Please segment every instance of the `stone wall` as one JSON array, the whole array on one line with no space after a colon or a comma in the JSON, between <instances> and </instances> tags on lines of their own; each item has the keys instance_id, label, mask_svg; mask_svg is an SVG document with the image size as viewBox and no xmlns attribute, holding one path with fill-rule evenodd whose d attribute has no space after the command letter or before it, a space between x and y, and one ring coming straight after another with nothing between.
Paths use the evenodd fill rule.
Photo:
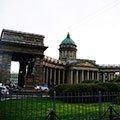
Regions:
<instances>
[{"instance_id":1,"label":"stone wall","mask_svg":"<svg viewBox=\"0 0 120 120\"><path fill-rule=\"evenodd\" d=\"M0 80L3 84L7 83L10 83L10 75L11 61L11 55L9 54L3 53L1 54L0 55L0 74L1 78L0 76Z\"/></svg>"},{"instance_id":2,"label":"stone wall","mask_svg":"<svg viewBox=\"0 0 120 120\"><path fill-rule=\"evenodd\" d=\"M33 73L34 75L34 82L35 86L42 85L43 83L43 59L39 57L36 57L35 60Z\"/></svg>"}]
</instances>

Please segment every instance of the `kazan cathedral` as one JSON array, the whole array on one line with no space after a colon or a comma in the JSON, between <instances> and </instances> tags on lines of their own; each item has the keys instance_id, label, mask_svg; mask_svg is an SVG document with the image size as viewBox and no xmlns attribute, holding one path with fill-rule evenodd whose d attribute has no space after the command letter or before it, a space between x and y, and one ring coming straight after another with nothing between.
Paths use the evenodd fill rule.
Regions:
<instances>
[{"instance_id":1,"label":"kazan cathedral","mask_svg":"<svg viewBox=\"0 0 120 120\"><path fill-rule=\"evenodd\" d=\"M60 43L59 48L59 59L55 59L44 55L44 51L49 47L44 46L44 38L46 38L42 35L35 34L23 32L4 29L3 30L0 39L0 76L1 76L0 80L3 84L10 83L10 73L11 61L18 61L19 63L18 85L22 87L26 86L27 87L31 87L46 84L50 87L61 84L78 84L85 80L98 80L102 82L110 81L114 79L115 75L116 72L120 73L120 65L98 65L95 60L83 59L79 59L76 57L77 51L77 46L73 40L71 38L69 32L67 35L65 39Z\"/></svg>"},{"instance_id":2,"label":"kazan cathedral","mask_svg":"<svg viewBox=\"0 0 120 120\"><path fill-rule=\"evenodd\" d=\"M82 59L78 59L76 56L77 50L77 46L73 40L71 38L69 33L68 33L66 38L60 43L59 48L59 60L58 60L45 56L43 60L43 66L44 70L43 68L44 77L43 75L44 81L44 82L48 84L49 85L67 84L78 84L85 80L98 80L102 82L110 81L114 79L116 71L120 73L120 66L118 65L103 65L101 66L97 64L95 60Z\"/></svg>"}]
</instances>

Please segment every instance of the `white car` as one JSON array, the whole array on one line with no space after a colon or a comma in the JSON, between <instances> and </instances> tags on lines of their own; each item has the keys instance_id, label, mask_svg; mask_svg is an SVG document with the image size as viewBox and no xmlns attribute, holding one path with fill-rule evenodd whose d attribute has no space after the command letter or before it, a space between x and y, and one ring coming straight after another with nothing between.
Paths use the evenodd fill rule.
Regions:
<instances>
[{"instance_id":1,"label":"white car","mask_svg":"<svg viewBox=\"0 0 120 120\"><path fill-rule=\"evenodd\" d=\"M0 86L0 90L2 95L9 95L9 90L5 87L7 86Z\"/></svg>"},{"instance_id":2,"label":"white car","mask_svg":"<svg viewBox=\"0 0 120 120\"><path fill-rule=\"evenodd\" d=\"M49 88L46 86L36 86L35 89L38 90L39 90L47 92L49 91Z\"/></svg>"},{"instance_id":3,"label":"white car","mask_svg":"<svg viewBox=\"0 0 120 120\"><path fill-rule=\"evenodd\" d=\"M0 86L2 86L3 85L0 81Z\"/></svg>"}]
</instances>

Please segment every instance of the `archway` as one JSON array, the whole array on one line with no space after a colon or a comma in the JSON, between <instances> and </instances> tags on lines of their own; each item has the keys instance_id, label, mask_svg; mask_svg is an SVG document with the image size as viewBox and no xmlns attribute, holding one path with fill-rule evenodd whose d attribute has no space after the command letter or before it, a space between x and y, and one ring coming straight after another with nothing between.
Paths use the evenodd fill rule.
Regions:
<instances>
[{"instance_id":1,"label":"archway","mask_svg":"<svg viewBox=\"0 0 120 120\"><path fill-rule=\"evenodd\" d=\"M30 76L28 77L32 78L34 86L37 85L42 85L43 81L43 73L42 66L43 62L44 52L47 48L48 47L45 47L43 42L44 36L40 35L27 33L14 31L10 30L3 30L1 35L0 42L0 72L1 78L0 80L3 84L10 83L10 73L11 61L18 61L20 65L19 67L18 84L18 85L22 87L26 84L27 84L26 80L28 80L29 81L27 77ZM26 73L26 66L29 64L33 68L28 68L28 73ZM32 65L32 60L34 60L34 62L33 66Z\"/></svg>"}]
</instances>

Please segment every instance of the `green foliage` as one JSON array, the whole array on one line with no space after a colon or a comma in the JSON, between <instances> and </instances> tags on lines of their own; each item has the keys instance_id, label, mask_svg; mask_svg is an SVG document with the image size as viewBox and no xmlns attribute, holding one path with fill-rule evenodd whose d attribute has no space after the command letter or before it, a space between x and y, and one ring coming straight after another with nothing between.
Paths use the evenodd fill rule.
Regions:
<instances>
[{"instance_id":1,"label":"green foliage","mask_svg":"<svg viewBox=\"0 0 120 120\"><path fill-rule=\"evenodd\" d=\"M61 94L62 92L69 93L73 93L88 92L99 92L97 91L106 92L120 92L120 84L116 83L100 83L94 84L80 83L82 84L77 84L69 85L65 84L67 85L60 85L56 86L50 90L50 93L53 93L53 91L56 91L57 94Z\"/></svg>"},{"instance_id":2,"label":"green foliage","mask_svg":"<svg viewBox=\"0 0 120 120\"><path fill-rule=\"evenodd\" d=\"M66 90L68 86L71 86L67 84L60 84L62 85L58 85L54 87L51 89L50 88L49 94L53 94L54 92L55 90L57 94L60 93L61 93L65 91L65 88Z\"/></svg>"},{"instance_id":3,"label":"green foliage","mask_svg":"<svg viewBox=\"0 0 120 120\"><path fill-rule=\"evenodd\" d=\"M9 99L5 101L1 101L0 104L0 120L45 120L45 117L49 115L50 112L53 108L53 100L49 98L43 98L39 97L31 98L27 97L29 98L10 99L12 100ZM70 119L75 118L73 119L75 120L82 119L82 117L86 118L86 117L90 120L94 120L93 117L97 118L95 120L98 118L99 120L99 103L85 103L87 104L81 103L66 103L58 100L57 99L55 103L56 111L57 116L63 120L63 116L65 120ZM104 106L104 108L102 112L103 113L107 110L107 106L109 106L109 103L101 103L101 106ZM113 105L117 108L119 108L120 106L117 106ZM72 114L72 118L71 118L71 114ZM81 115L81 119L79 118ZM84 112L85 111L87 112Z\"/></svg>"},{"instance_id":4,"label":"green foliage","mask_svg":"<svg viewBox=\"0 0 120 120\"><path fill-rule=\"evenodd\" d=\"M114 78L115 79L110 82L120 82L120 76L117 76Z\"/></svg>"},{"instance_id":5,"label":"green foliage","mask_svg":"<svg viewBox=\"0 0 120 120\"><path fill-rule=\"evenodd\" d=\"M18 74L16 73L11 73L11 77L14 78L18 78Z\"/></svg>"},{"instance_id":6,"label":"green foliage","mask_svg":"<svg viewBox=\"0 0 120 120\"><path fill-rule=\"evenodd\" d=\"M82 81L82 83L99 83L99 81L97 80L86 80Z\"/></svg>"},{"instance_id":7,"label":"green foliage","mask_svg":"<svg viewBox=\"0 0 120 120\"><path fill-rule=\"evenodd\" d=\"M97 85L101 87L99 88L103 87L104 89L101 91L107 92L105 91L110 92L120 92L120 84L118 83L112 83L106 82L108 83L100 83Z\"/></svg>"},{"instance_id":8,"label":"green foliage","mask_svg":"<svg viewBox=\"0 0 120 120\"><path fill-rule=\"evenodd\" d=\"M74 93L82 91L82 92L86 92L87 90L87 92L92 91L91 85L87 84L78 84L74 85L71 85L67 87L68 88L63 91L66 92L70 92Z\"/></svg>"}]
</instances>

